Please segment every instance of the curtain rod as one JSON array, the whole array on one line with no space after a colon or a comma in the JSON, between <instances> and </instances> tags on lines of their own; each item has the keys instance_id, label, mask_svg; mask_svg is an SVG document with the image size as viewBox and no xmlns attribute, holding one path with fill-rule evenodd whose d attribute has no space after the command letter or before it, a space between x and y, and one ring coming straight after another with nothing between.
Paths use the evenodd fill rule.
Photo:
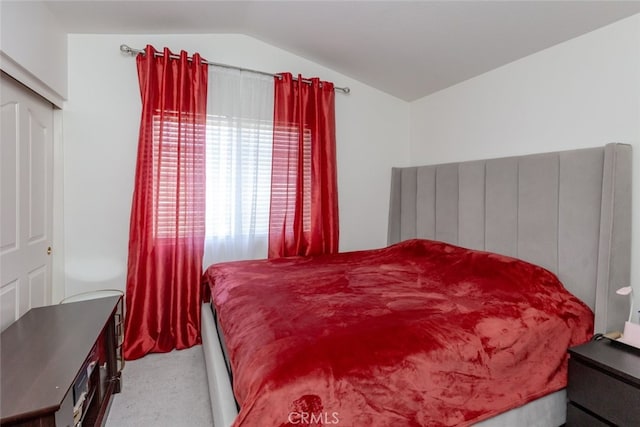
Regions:
<instances>
[{"instance_id":1,"label":"curtain rod","mask_svg":"<svg viewBox=\"0 0 640 427\"><path fill-rule=\"evenodd\" d=\"M207 61L203 59L202 63L207 65L250 72L273 77L281 78L281 74L275 74L251 69L235 66ZM132 56L139 54L145 55L145 51L140 49L136 49L132 48L125 44L121 44L120 47L120 51L124 54L128 54ZM346 94L350 93L350 87L340 87L334 86L334 91L339 91ZM309 80L303 79L302 82L309 84L312 82ZM171 55L171 58L177 59L180 57L177 55ZM294 77L293 80L299 80ZM163 54L158 54L159 57Z\"/></svg>"}]
</instances>

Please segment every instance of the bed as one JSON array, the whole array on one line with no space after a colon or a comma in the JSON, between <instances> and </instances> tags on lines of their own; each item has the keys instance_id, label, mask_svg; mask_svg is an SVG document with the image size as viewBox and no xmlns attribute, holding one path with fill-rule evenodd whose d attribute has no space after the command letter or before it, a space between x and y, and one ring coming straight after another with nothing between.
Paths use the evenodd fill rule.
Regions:
<instances>
[{"instance_id":1,"label":"bed","mask_svg":"<svg viewBox=\"0 0 640 427\"><path fill-rule=\"evenodd\" d=\"M371 425L500 425L559 425L564 422L565 400L562 388L566 373L566 347L587 339L592 331L601 332L621 329L628 308L626 299L615 296L615 289L629 283L630 259L630 194L631 168L630 145L612 144L598 148L432 166L397 168L392 171L388 237L389 248L366 252L349 271L342 267L357 258L352 254L341 254L332 261L340 265L341 273L329 282L337 289L350 289L349 298L337 299L338 307L354 313L359 297L388 285L389 276L400 273L421 278L421 290L398 286L390 301L379 296L370 313L339 317L343 327L329 325L325 331L304 323L323 307L310 308L318 289L296 298L308 305L310 311L285 328L260 330L261 319L278 316L277 304L283 307L281 323L296 316L285 300L277 302L263 318L242 310L249 287L238 280L244 273L250 281L266 283L257 293L265 304L269 296L285 294L283 290L271 287L273 274L258 262L225 264L206 271L213 284L229 278L232 284L225 288L212 288L219 312L228 333L234 326L255 334L243 343L232 337L237 394L244 405L237 424L255 425L254 411L268 425L320 425L365 423ZM472 333L459 332L470 315L470 305L482 306L478 301L458 305L453 317L426 332L404 327L416 320L421 326L442 313L425 313L424 307L444 306L449 313L460 289L469 286L470 295L478 295L488 279L460 280L448 288L449 295L433 295L425 278L430 273L445 277L459 271L445 266L471 258L483 260L483 271L507 271L493 267L496 262L511 266L513 275L523 279L517 287L533 287L528 296L544 294L538 286L542 276L553 298L563 294L562 302L529 301L517 318L540 318L552 328L531 333L543 340L529 349L542 347L555 363L540 384L525 387L517 408L493 406L489 412L473 398L490 395L491 387L474 368L461 368L459 362L451 375L431 372L424 361L405 356L385 355L397 360L377 359L390 335L399 341L397 347L411 347L441 332L444 336L431 340L438 349L412 350L411 355L424 351L435 354L455 346L456 354L439 355L440 360L451 361L477 351L464 343L477 336L486 349L488 341L508 349L515 340L527 346L529 325L510 335L504 323L518 324L516 318L476 317ZM238 413L229 378L229 365L224 360L225 335L218 332L212 308L204 304L202 332L214 420L217 426L232 425ZM331 365L329 376L310 375L309 358L288 357L285 370L274 365L274 359L285 359L301 346L300 329L310 331L313 353L324 353L317 337L343 341L343 346L359 347L352 338L341 333L359 326L366 344L356 358L374 360L366 368L386 360L368 377L357 371L346 382L347 360ZM272 420L257 408L274 405L265 395L286 401L290 414L317 414L315 419L286 418L286 414ZM417 377L444 377L430 383L442 388L440 397L407 379L406 371L414 371L418 365L427 370ZM403 318L402 328L384 333L385 322L392 325L400 315L385 317L384 308L403 306L415 309L416 304L422 308ZM506 298L510 303L496 304L496 309L522 305L523 292L491 284L503 293L482 298ZM299 388L282 398L274 384L255 376L259 371L278 372L277 380ZM323 274L327 259L322 265L294 266L288 274L317 277ZM364 394L377 394L384 381L399 398L379 403ZM335 381L322 399L292 379L304 376L317 389ZM486 368L496 373L488 380L507 381L499 374L523 375L503 368L519 364L504 360L504 364ZM461 402L456 402L455 385L480 387ZM352 393L353 377L372 393L354 392L360 397L336 398L337 393ZM413 261L414 251L423 252L428 248L428 259L441 259L442 263L422 264ZM273 353L269 335L290 345L284 353ZM390 261L366 260L374 254L388 256L390 249L402 252ZM501 273L490 279L491 283L513 283L513 276ZM569 335L557 328L558 315L573 326ZM387 265L390 269L385 279L375 279L372 270ZM428 412L416 408L425 394L432 394ZM237 306L231 310L222 303L231 294ZM315 263L319 260L276 261L281 264ZM545 358L521 363L532 363L528 370L535 370ZM434 410L434 401L444 401L442 411ZM387 413L385 421L375 416L381 412ZM230 324L229 319L232 312L240 312ZM557 274L564 287L553 282ZM594 324L589 320L590 310L595 314ZM544 310L559 303L552 313ZM293 402L286 400L295 395L301 397ZM493 331L484 336L481 328ZM340 282L348 275L347 285ZM453 253L461 256L452 261Z\"/></svg>"}]
</instances>

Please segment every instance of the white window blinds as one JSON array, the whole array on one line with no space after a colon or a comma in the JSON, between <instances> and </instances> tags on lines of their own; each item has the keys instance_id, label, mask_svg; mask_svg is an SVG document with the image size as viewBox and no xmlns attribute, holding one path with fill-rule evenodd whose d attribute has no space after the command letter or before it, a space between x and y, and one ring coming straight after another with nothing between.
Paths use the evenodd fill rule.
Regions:
<instances>
[{"instance_id":1,"label":"white window blinds","mask_svg":"<svg viewBox=\"0 0 640 427\"><path fill-rule=\"evenodd\" d=\"M153 184L153 208L157 215L153 217L153 236L157 239L182 237L197 234L204 234L205 227L204 218L192 214L193 205L202 205L205 196L201 193L193 179L203 179L199 177L194 177L192 172L198 163L202 162L205 151L202 146L192 144L178 143L195 130L192 118L174 112L166 111L162 113L158 112L153 118L153 179L147 181Z\"/></svg>"}]
</instances>

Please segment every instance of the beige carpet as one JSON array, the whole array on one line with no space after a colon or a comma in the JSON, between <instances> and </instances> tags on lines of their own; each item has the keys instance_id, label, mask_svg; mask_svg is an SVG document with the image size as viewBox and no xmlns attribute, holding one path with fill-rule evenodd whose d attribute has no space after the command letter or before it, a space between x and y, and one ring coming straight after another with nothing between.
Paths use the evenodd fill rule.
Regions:
<instances>
[{"instance_id":1,"label":"beige carpet","mask_svg":"<svg viewBox=\"0 0 640 427\"><path fill-rule=\"evenodd\" d=\"M213 426L202 346L196 346L189 349L162 354L151 354L135 361L127 361L122 373L123 379L121 393L115 395L106 423L106 427L140 427L144 426L171 427L187 425L191 427L201 426L206 427Z\"/></svg>"}]
</instances>

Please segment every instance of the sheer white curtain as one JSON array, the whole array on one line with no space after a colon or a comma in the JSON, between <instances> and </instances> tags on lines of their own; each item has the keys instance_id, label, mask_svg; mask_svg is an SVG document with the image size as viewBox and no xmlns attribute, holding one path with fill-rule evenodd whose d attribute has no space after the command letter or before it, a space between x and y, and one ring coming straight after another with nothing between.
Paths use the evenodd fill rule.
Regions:
<instances>
[{"instance_id":1,"label":"sheer white curtain","mask_svg":"<svg viewBox=\"0 0 640 427\"><path fill-rule=\"evenodd\" d=\"M206 235L203 268L217 262L245 259L267 258L271 175L274 87L273 77L210 66L209 74L207 115Z\"/></svg>"}]
</instances>

